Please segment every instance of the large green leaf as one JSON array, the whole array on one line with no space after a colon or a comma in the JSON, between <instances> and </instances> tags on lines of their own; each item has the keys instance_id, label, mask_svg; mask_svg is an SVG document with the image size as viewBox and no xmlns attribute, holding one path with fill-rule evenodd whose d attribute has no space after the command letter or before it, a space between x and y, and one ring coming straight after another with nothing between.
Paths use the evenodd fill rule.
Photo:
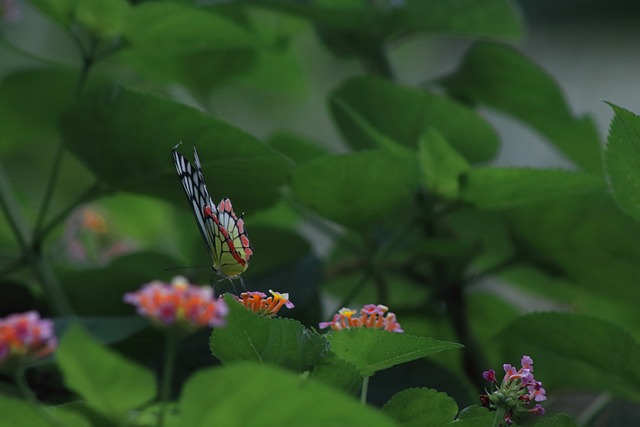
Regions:
<instances>
[{"instance_id":1,"label":"large green leaf","mask_svg":"<svg viewBox=\"0 0 640 427\"><path fill-rule=\"evenodd\" d=\"M181 150L192 159L192 144L197 146L205 177L209 179L207 188L214 199L230 196L239 211L257 209L273 204L279 196L279 187L287 180L289 169L287 160L267 146L241 130L187 106L148 95L132 92L116 86L88 94L71 107L62 117L61 128L66 146L94 173L106 190L126 191L163 197L187 207L170 153L171 148L184 140Z\"/></svg>"},{"instance_id":2,"label":"large green leaf","mask_svg":"<svg viewBox=\"0 0 640 427\"><path fill-rule=\"evenodd\" d=\"M310 370L321 359L327 355L328 345L323 336L306 328L298 321L279 317L269 318L255 314L236 301L230 294L225 297L229 309L225 327L215 328L211 334L210 347L213 355L225 364L237 361L253 361L270 364L300 372Z\"/></svg>"},{"instance_id":3,"label":"large green leaf","mask_svg":"<svg viewBox=\"0 0 640 427\"><path fill-rule=\"evenodd\" d=\"M450 99L418 89L392 83L380 78L368 76L350 78L340 85L330 96L330 105L335 121L349 144L358 149L378 147L370 135L364 132L361 125L355 122L352 116L348 114L344 106L349 106L383 135L401 144L415 148L427 129L432 128L438 130L452 146L471 162L488 161L495 155L498 147L498 138L491 126L472 111Z\"/></svg>"},{"instance_id":4,"label":"large green leaf","mask_svg":"<svg viewBox=\"0 0 640 427\"><path fill-rule=\"evenodd\" d=\"M152 372L125 359L121 356L97 343L78 326L72 326L63 337L56 354L59 365L64 375L66 385L84 398L89 406L113 419L123 420L129 411L138 407L154 398L156 391L155 379Z\"/></svg>"},{"instance_id":5,"label":"large green leaf","mask_svg":"<svg viewBox=\"0 0 640 427\"><path fill-rule=\"evenodd\" d=\"M91 33L100 38L115 37L121 35L125 25L126 20L130 11L129 3L125 0L78 0L75 12L75 19L91 31Z\"/></svg>"},{"instance_id":6,"label":"large green leaf","mask_svg":"<svg viewBox=\"0 0 640 427\"><path fill-rule=\"evenodd\" d=\"M129 9L129 4L124 0L30 0L40 11L63 26L69 28L76 23L82 24L94 36L101 38L115 37L121 34Z\"/></svg>"},{"instance_id":7,"label":"large green leaf","mask_svg":"<svg viewBox=\"0 0 640 427\"><path fill-rule=\"evenodd\" d=\"M352 328L329 332L327 337L331 345L331 350L339 357L355 365L364 376L371 376L377 371L443 351L461 348L461 344L437 340L430 338L421 337L375 329L359 328Z\"/></svg>"},{"instance_id":8,"label":"large green leaf","mask_svg":"<svg viewBox=\"0 0 640 427\"><path fill-rule=\"evenodd\" d=\"M615 114L609 130L608 140L605 155L605 163L613 191L614 198L622 210L640 220L640 117L622 108L611 104Z\"/></svg>"},{"instance_id":9,"label":"large green leaf","mask_svg":"<svg viewBox=\"0 0 640 427\"><path fill-rule=\"evenodd\" d=\"M503 38L516 38L522 35L522 25L514 3L507 0L462 0L456 1L438 0L434 1L416 0L407 0L392 10L389 17L391 28L399 32L410 31L445 34L450 35L494 37Z\"/></svg>"},{"instance_id":10,"label":"large green leaf","mask_svg":"<svg viewBox=\"0 0 640 427\"><path fill-rule=\"evenodd\" d=\"M235 427L255 426L268 427L295 426L301 427L354 426L392 426L396 425L391 419L375 409L361 405L358 401L330 387L308 378L302 378L289 372L272 367L244 362L225 367L200 371L185 384L180 400L181 426L212 427L216 426Z\"/></svg>"},{"instance_id":11,"label":"large green leaf","mask_svg":"<svg viewBox=\"0 0 640 427\"><path fill-rule=\"evenodd\" d=\"M295 170L292 183L292 189L297 201L321 215L344 225L358 229L364 229L388 213L409 207L414 193L419 187L420 182L417 165L412 159L391 155L383 151L370 151L339 155L324 156L304 163Z\"/></svg>"},{"instance_id":12,"label":"large green leaf","mask_svg":"<svg viewBox=\"0 0 640 427\"><path fill-rule=\"evenodd\" d=\"M327 355L317 363L313 371L312 377L317 380L333 386L339 389L354 395L360 390L363 381L363 377L355 365L351 363L339 358L335 353L330 351Z\"/></svg>"},{"instance_id":13,"label":"large green leaf","mask_svg":"<svg viewBox=\"0 0 640 427\"><path fill-rule=\"evenodd\" d=\"M229 18L205 9L193 7L173 2L146 2L133 9L125 29L125 35L131 43L130 48L124 54L128 61L146 76L168 83L176 81L183 84L201 99L206 100L206 94L225 80L237 76L251 67L255 59L255 50L259 44L256 38L245 28Z\"/></svg>"},{"instance_id":14,"label":"large green leaf","mask_svg":"<svg viewBox=\"0 0 640 427\"><path fill-rule=\"evenodd\" d=\"M637 237L640 233L640 223L622 212L603 190L586 194L570 196L534 205L509 210L506 217L512 241L516 244L520 259L533 265L558 279L565 279L577 286L598 294L606 295L607 299L622 301L627 304L640 298L640 268L637 261L640 257L640 248L637 243ZM548 295L553 297L555 292Z\"/></svg>"},{"instance_id":15,"label":"large green leaf","mask_svg":"<svg viewBox=\"0 0 640 427\"><path fill-rule=\"evenodd\" d=\"M468 51L462 64L455 74L444 80L445 87L453 95L461 99L480 103L507 113L529 125L542 134L568 158L586 170L601 175L602 171L599 136L593 120L589 117L575 117L570 110L557 84L547 73L510 47L487 43L478 43Z\"/></svg>"},{"instance_id":16,"label":"large green leaf","mask_svg":"<svg viewBox=\"0 0 640 427\"><path fill-rule=\"evenodd\" d=\"M454 419L458 412L458 408L455 400L443 393L424 388L413 388L404 390L396 394L384 405L383 410L403 425L409 427L439 427Z\"/></svg>"},{"instance_id":17,"label":"large green leaf","mask_svg":"<svg viewBox=\"0 0 640 427\"><path fill-rule=\"evenodd\" d=\"M488 209L501 209L507 207L538 203L546 200L563 198L567 196L586 193L604 188L604 181L598 177L585 173L560 170L550 170L519 168L479 168L470 170L463 178L462 189L462 199L477 206Z\"/></svg>"},{"instance_id":18,"label":"large green leaf","mask_svg":"<svg viewBox=\"0 0 640 427\"><path fill-rule=\"evenodd\" d=\"M293 0L284 1L278 0L248 0L248 2L272 8L301 16L329 31L355 31L360 37L364 36L382 38L409 31L416 32L439 33L462 35L479 35L491 37L519 37L522 31L520 20L512 4L505 0L461 0L454 2L442 1L407 0L393 5L384 2L374 3L362 0L325 0L306 3Z\"/></svg>"},{"instance_id":19,"label":"large green leaf","mask_svg":"<svg viewBox=\"0 0 640 427\"><path fill-rule=\"evenodd\" d=\"M631 337L628 332L614 324L596 317L567 313L536 313L519 317L498 335L497 339L506 351L506 358L518 358L525 353L534 359L536 378L548 387L555 388L579 387L602 391L609 390L618 395L640 399L640 368L635 362L640 356L640 344ZM567 377L566 371L579 373Z\"/></svg>"},{"instance_id":20,"label":"large green leaf","mask_svg":"<svg viewBox=\"0 0 640 427\"><path fill-rule=\"evenodd\" d=\"M67 28L73 21L76 8L79 0L29 0L34 5L43 13L52 19Z\"/></svg>"},{"instance_id":21,"label":"large green leaf","mask_svg":"<svg viewBox=\"0 0 640 427\"><path fill-rule=\"evenodd\" d=\"M53 141L57 136L57 124L60 114L72 102L74 87L77 76L72 70L43 68L17 71L5 76L0 83L0 124L2 128L0 135L0 143L6 148L9 142L28 143L35 141Z\"/></svg>"},{"instance_id":22,"label":"large green leaf","mask_svg":"<svg viewBox=\"0 0 640 427\"><path fill-rule=\"evenodd\" d=\"M493 424L496 412L491 412L486 408L478 406L471 406L463 409L460 413L457 419L446 424L447 426L464 427L486 427Z\"/></svg>"},{"instance_id":23,"label":"large green leaf","mask_svg":"<svg viewBox=\"0 0 640 427\"><path fill-rule=\"evenodd\" d=\"M69 411L56 408L46 408L42 406L35 407L25 401L0 394L0 413L2 413L2 425L14 427L59 427L63 425L66 427L89 427L92 425L88 421L78 414Z\"/></svg>"},{"instance_id":24,"label":"large green leaf","mask_svg":"<svg viewBox=\"0 0 640 427\"><path fill-rule=\"evenodd\" d=\"M244 48L256 45L256 41L247 30L227 17L199 8L189 6L174 2L142 3L133 9L126 26L125 35L131 42L133 46L159 49L166 54L177 52L199 51L214 48Z\"/></svg>"},{"instance_id":25,"label":"large green leaf","mask_svg":"<svg viewBox=\"0 0 640 427\"><path fill-rule=\"evenodd\" d=\"M317 143L299 135L285 132L278 132L271 135L266 142L275 149L290 158L297 163L300 163L320 157L328 153L326 149Z\"/></svg>"}]
</instances>

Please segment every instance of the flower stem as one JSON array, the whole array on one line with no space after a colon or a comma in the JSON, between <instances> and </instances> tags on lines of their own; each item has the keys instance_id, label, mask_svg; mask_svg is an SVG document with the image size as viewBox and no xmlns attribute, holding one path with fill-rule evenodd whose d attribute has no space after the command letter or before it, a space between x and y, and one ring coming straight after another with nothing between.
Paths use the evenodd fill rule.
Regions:
<instances>
[{"instance_id":1,"label":"flower stem","mask_svg":"<svg viewBox=\"0 0 640 427\"><path fill-rule=\"evenodd\" d=\"M363 406L366 405L367 396L369 380L370 376L367 376L363 378L363 380L361 392L361 403Z\"/></svg>"},{"instance_id":2,"label":"flower stem","mask_svg":"<svg viewBox=\"0 0 640 427\"><path fill-rule=\"evenodd\" d=\"M163 427L165 422L166 415L171 393L172 380L176 361L178 340L176 334L169 331L165 336L164 363L163 361L162 381L160 393L160 411L158 419L157 427Z\"/></svg>"},{"instance_id":3,"label":"flower stem","mask_svg":"<svg viewBox=\"0 0 640 427\"><path fill-rule=\"evenodd\" d=\"M492 426L493 427L501 427L504 420L505 412L502 408L497 408Z\"/></svg>"}]
</instances>

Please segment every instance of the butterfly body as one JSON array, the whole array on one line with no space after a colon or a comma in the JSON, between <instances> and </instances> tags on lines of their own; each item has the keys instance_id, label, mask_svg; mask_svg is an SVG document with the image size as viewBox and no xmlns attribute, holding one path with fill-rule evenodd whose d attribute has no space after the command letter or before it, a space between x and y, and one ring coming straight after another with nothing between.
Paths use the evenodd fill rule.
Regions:
<instances>
[{"instance_id":1,"label":"butterfly body","mask_svg":"<svg viewBox=\"0 0 640 427\"><path fill-rule=\"evenodd\" d=\"M234 278L240 276L248 267L248 263L252 250L244 225L243 219L234 213L231 201L227 198L223 198L217 207L213 202L209 194L205 183L196 149L194 148L195 167L181 154L173 147L172 154L176 169L195 217L197 224L210 253L214 270L220 275L226 278Z\"/></svg>"}]
</instances>

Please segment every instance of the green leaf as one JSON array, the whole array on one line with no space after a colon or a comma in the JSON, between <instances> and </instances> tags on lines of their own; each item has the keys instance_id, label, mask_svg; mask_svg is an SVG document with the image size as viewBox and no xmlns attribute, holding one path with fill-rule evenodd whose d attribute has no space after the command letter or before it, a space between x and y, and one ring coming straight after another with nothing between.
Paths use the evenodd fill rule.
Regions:
<instances>
[{"instance_id":1,"label":"green leaf","mask_svg":"<svg viewBox=\"0 0 640 427\"><path fill-rule=\"evenodd\" d=\"M334 98L332 101L336 112L343 115L346 120L350 122L354 133L361 133L363 139L375 147L401 157L410 158L413 156L413 152L385 135L384 135L363 117L356 109L341 98Z\"/></svg>"},{"instance_id":2,"label":"green leaf","mask_svg":"<svg viewBox=\"0 0 640 427\"><path fill-rule=\"evenodd\" d=\"M355 365L339 358L334 352L329 351L328 355L319 361L316 365L313 371L312 378L354 395L360 391L362 385L363 379Z\"/></svg>"},{"instance_id":3,"label":"green leaf","mask_svg":"<svg viewBox=\"0 0 640 427\"><path fill-rule=\"evenodd\" d=\"M130 11L129 3L124 0L78 0L75 15L76 20L86 26L93 34L99 38L105 38L118 36L122 33L125 23L126 18Z\"/></svg>"},{"instance_id":4,"label":"green leaf","mask_svg":"<svg viewBox=\"0 0 640 427\"><path fill-rule=\"evenodd\" d=\"M431 128L438 130L451 145L470 162L490 161L495 155L498 147L498 138L491 126L472 111L448 98L432 94L420 89L395 84L381 78L368 76L349 78L330 94L330 105L333 116L338 126L348 143L356 149L373 148L379 146L372 139L345 109L344 104L348 106L380 133L393 141L412 148L416 147L426 131Z\"/></svg>"},{"instance_id":5,"label":"green leaf","mask_svg":"<svg viewBox=\"0 0 640 427\"><path fill-rule=\"evenodd\" d=\"M564 414L556 414L551 417L539 422L535 424L535 426L546 427L576 427L577 425L568 415Z\"/></svg>"},{"instance_id":6,"label":"green leaf","mask_svg":"<svg viewBox=\"0 0 640 427\"><path fill-rule=\"evenodd\" d=\"M265 142L276 150L292 159L297 164L317 158L327 154L327 150L314 141L312 141L301 136L285 132L278 132L271 135Z\"/></svg>"},{"instance_id":7,"label":"green leaf","mask_svg":"<svg viewBox=\"0 0 640 427\"><path fill-rule=\"evenodd\" d=\"M184 105L115 87L91 93L72 106L62 117L61 126L65 146L93 172L107 190L125 191L163 197L188 207L170 155L171 148L183 140L182 152L192 159L192 144L197 146L204 174L209 179L208 189L213 198L228 196L232 199L237 211L262 208L274 203L279 197L279 190L288 178L289 164L286 159L250 135L230 125Z\"/></svg>"},{"instance_id":8,"label":"green leaf","mask_svg":"<svg viewBox=\"0 0 640 427\"><path fill-rule=\"evenodd\" d=\"M230 295L226 295L225 300L230 309L225 326L213 330L210 341L210 347L213 355L225 364L237 361L253 361L270 364L298 372L302 372L312 369L315 364L327 354L328 344L323 336L306 328L298 321L279 317L269 318L254 313L247 309Z\"/></svg>"},{"instance_id":9,"label":"green leaf","mask_svg":"<svg viewBox=\"0 0 640 427\"><path fill-rule=\"evenodd\" d=\"M200 371L186 382L180 400L181 426L215 427L219 426L232 427L258 426L268 427L295 426L299 427L356 426L392 426L397 425L379 411L367 406L363 406L355 399L319 382L272 367L243 362L230 366Z\"/></svg>"},{"instance_id":10,"label":"green leaf","mask_svg":"<svg viewBox=\"0 0 640 427\"><path fill-rule=\"evenodd\" d=\"M394 395L383 407L384 411L398 421L404 426L411 427L439 427L454 419L458 412L458 408L455 400L443 393L433 390L425 388L410 388L402 391Z\"/></svg>"},{"instance_id":11,"label":"green leaf","mask_svg":"<svg viewBox=\"0 0 640 427\"><path fill-rule=\"evenodd\" d=\"M187 87L194 96L204 102L208 101L207 94L226 80L236 77L249 69L254 65L258 43L253 34L233 20L222 15L203 9L172 2L146 2L134 8L125 28L125 35L131 43L131 48L124 52L124 56L134 67L145 75L164 83L179 82Z\"/></svg>"},{"instance_id":12,"label":"green leaf","mask_svg":"<svg viewBox=\"0 0 640 427\"><path fill-rule=\"evenodd\" d=\"M510 38L520 38L523 30L519 15L512 2L505 0L459 0L454 2L443 1L407 0L401 5L393 9L389 18L391 27L400 32L410 31L452 35Z\"/></svg>"},{"instance_id":13,"label":"green leaf","mask_svg":"<svg viewBox=\"0 0 640 427\"><path fill-rule=\"evenodd\" d=\"M125 359L121 356L97 343L79 326L71 326L63 337L56 353L57 360L65 378L65 384L84 398L89 406L113 419L124 419L129 411L138 407L154 398L156 391L155 379L152 372Z\"/></svg>"},{"instance_id":14,"label":"green leaf","mask_svg":"<svg viewBox=\"0 0 640 427\"><path fill-rule=\"evenodd\" d=\"M559 199L567 196L585 193L604 188L604 182L598 177L585 173L560 170L513 168L477 168L469 171L463 178L461 195L463 200L485 209L500 209L508 207L537 203L547 200Z\"/></svg>"},{"instance_id":15,"label":"green leaf","mask_svg":"<svg viewBox=\"0 0 640 427\"><path fill-rule=\"evenodd\" d=\"M422 0L408 0L393 6L386 3L372 3L363 1L327 0L304 3L293 1L269 0L250 0L253 3L301 16L322 27L324 34L327 30L340 31L350 31L357 34L350 39L375 38L383 38L408 32L442 33L468 36L505 37L512 38L521 36L522 28L519 17L511 3L505 0L461 0L454 2L426 2Z\"/></svg>"},{"instance_id":16,"label":"green leaf","mask_svg":"<svg viewBox=\"0 0 640 427\"><path fill-rule=\"evenodd\" d=\"M460 413L458 419L445 424L448 426L473 427L486 427L493 424L496 412L490 412L487 408L476 406L474 405L463 409Z\"/></svg>"},{"instance_id":17,"label":"green leaf","mask_svg":"<svg viewBox=\"0 0 640 427\"><path fill-rule=\"evenodd\" d=\"M612 301L617 300L627 304L640 298L640 287L635 285L640 282L640 248L636 239L640 232L640 223L621 211L605 191L582 194L510 210L506 217L512 241L518 245L516 250L522 260L558 279L563 279L574 285L574 290L592 292ZM555 286L555 291L548 295L557 297L564 288ZM569 298L570 304L575 304L575 298Z\"/></svg>"},{"instance_id":18,"label":"green leaf","mask_svg":"<svg viewBox=\"0 0 640 427\"><path fill-rule=\"evenodd\" d=\"M640 220L640 117L616 105L610 104L615 114L610 126L605 155L605 163L615 200L622 210Z\"/></svg>"},{"instance_id":19,"label":"green leaf","mask_svg":"<svg viewBox=\"0 0 640 427\"><path fill-rule=\"evenodd\" d=\"M497 338L507 351L507 357L512 358L519 357L523 354L530 355L535 360L536 378L548 386L565 387L579 387L602 391L609 390L618 395L640 399L640 368L635 361L640 355L640 344L631 337L628 332L613 323L591 316L569 313L536 313L519 317L500 333ZM568 377L565 375L570 369L581 374Z\"/></svg>"},{"instance_id":20,"label":"green leaf","mask_svg":"<svg viewBox=\"0 0 640 427\"><path fill-rule=\"evenodd\" d=\"M417 166L414 161L380 151L370 151L339 155L324 156L302 164L295 170L292 182L292 189L297 201L319 214L344 225L360 230L366 228L389 212L397 211L410 206L414 192L419 188L419 180Z\"/></svg>"},{"instance_id":21,"label":"green leaf","mask_svg":"<svg viewBox=\"0 0 640 427\"><path fill-rule=\"evenodd\" d=\"M360 371L363 376L371 376L377 371L389 368L396 365L414 360L446 350L462 348L460 344L404 334L405 333L394 333L382 330L362 328L353 328L337 331L332 331L326 335L331 345L331 350L339 357L355 365Z\"/></svg>"},{"instance_id":22,"label":"green leaf","mask_svg":"<svg viewBox=\"0 0 640 427\"><path fill-rule=\"evenodd\" d=\"M133 47L143 47L157 50L161 46L161 51L166 54L199 51L215 48L245 48L257 45L256 41L250 33L237 23L226 17L200 8L192 7L173 2L154 2L140 4L133 9L125 29L125 35L131 42Z\"/></svg>"},{"instance_id":23,"label":"green leaf","mask_svg":"<svg viewBox=\"0 0 640 427\"><path fill-rule=\"evenodd\" d=\"M49 408L39 405L37 410L25 401L0 394L0 412L2 415L2 423L4 426L19 427L60 427L61 423L66 427L89 427L92 425L88 421L81 416L72 412L53 407Z\"/></svg>"},{"instance_id":24,"label":"green leaf","mask_svg":"<svg viewBox=\"0 0 640 427\"><path fill-rule=\"evenodd\" d=\"M447 90L455 97L483 104L511 115L529 125L543 135L569 159L582 168L598 175L602 175L602 170L599 135L591 117L575 117L572 113L555 81L543 70L509 46L486 43L478 43L469 50L462 64L456 73L443 81Z\"/></svg>"},{"instance_id":25,"label":"green leaf","mask_svg":"<svg viewBox=\"0 0 640 427\"><path fill-rule=\"evenodd\" d=\"M41 12L60 24L65 27L70 26L74 19L75 11L77 5L80 0L30 0L30 2L38 8Z\"/></svg>"},{"instance_id":26,"label":"green leaf","mask_svg":"<svg viewBox=\"0 0 640 427\"><path fill-rule=\"evenodd\" d=\"M459 193L459 179L461 175L469 170L469 164L456 150L452 148L438 131L430 129L425 134L419 142L418 151L418 158L424 178L425 185L427 189L443 196L453 198L457 197Z\"/></svg>"},{"instance_id":27,"label":"green leaf","mask_svg":"<svg viewBox=\"0 0 640 427\"><path fill-rule=\"evenodd\" d=\"M0 83L0 124L2 128L0 135L0 141L4 147L8 142L25 143L36 141L50 141L57 137L57 122L62 111L71 104L74 85L77 78L76 73L70 70L42 68L18 71L5 75Z\"/></svg>"}]
</instances>

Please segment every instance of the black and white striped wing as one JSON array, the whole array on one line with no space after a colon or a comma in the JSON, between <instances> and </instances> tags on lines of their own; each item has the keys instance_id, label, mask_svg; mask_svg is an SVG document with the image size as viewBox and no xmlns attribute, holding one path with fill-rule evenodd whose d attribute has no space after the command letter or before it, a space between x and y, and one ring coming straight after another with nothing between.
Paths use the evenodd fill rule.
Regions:
<instances>
[{"instance_id":1,"label":"black and white striped wing","mask_svg":"<svg viewBox=\"0 0 640 427\"><path fill-rule=\"evenodd\" d=\"M192 207L193 212L200 231L213 258L217 260L219 253L219 249L217 243L219 240L219 230L216 223L217 217L217 209L208 192L201 169L201 165L194 145L195 169L187 159L176 150L177 146L172 149L172 154L177 172L179 176L189 202ZM205 215L206 211L210 215Z\"/></svg>"}]
</instances>

